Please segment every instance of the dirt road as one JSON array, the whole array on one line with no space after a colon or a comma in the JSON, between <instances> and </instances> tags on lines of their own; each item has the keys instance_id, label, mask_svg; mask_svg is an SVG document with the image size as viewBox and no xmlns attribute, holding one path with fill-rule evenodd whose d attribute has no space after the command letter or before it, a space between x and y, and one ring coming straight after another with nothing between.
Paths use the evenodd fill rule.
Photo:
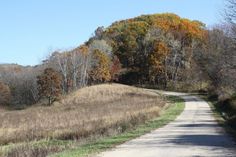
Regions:
<instances>
[{"instance_id":1,"label":"dirt road","mask_svg":"<svg viewBox=\"0 0 236 157\"><path fill-rule=\"evenodd\" d=\"M192 96L179 93L167 92L164 94L172 95L176 95L180 96L185 99L186 103L185 109L181 115L174 121L170 123L164 127L156 130L150 133L125 143L117 147L112 150L99 154L98 157L201 157L236 157L236 146L231 137L227 135L221 127L217 123L214 118L212 114L213 114L208 104L197 96Z\"/></svg>"}]
</instances>

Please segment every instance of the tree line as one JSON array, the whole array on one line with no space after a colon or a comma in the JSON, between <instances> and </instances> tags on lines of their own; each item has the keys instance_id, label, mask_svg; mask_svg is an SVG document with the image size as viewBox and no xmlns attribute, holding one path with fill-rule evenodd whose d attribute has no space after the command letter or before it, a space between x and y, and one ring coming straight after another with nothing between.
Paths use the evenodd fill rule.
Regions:
<instances>
[{"instance_id":1,"label":"tree line","mask_svg":"<svg viewBox=\"0 0 236 157\"><path fill-rule=\"evenodd\" d=\"M59 51L54 52L42 62L42 64L32 67L25 67L17 65L4 65L0 66L0 94L1 92L0 100L0 104L10 104L14 106L30 105L38 103L41 100L48 99L48 105L62 96L88 85L96 84L106 82L116 81L121 67L118 57L112 54L112 49L105 40L94 40L88 44L84 44L70 51L59 52Z\"/></svg>"},{"instance_id":2,"label":"tree line","mask_svg":"<svg viewBox=\"0 0 236 157\"><path fill-rule=\"evenodd\" d=\"M169 13L149 15L144 15L134 18L115 22L110 26L106 28L102 27L97 28L93 36L86 42L82 45L72 50L62 52L58 51L54 52L39 65L33 67L9 66L0 67L0 104L8 104L19 105L23 104L30 105L37 103L43 98L47 98L49 105L59 97L78 89L89 85L107 82L116 82L133 85L157 87L161 89L165 89L191 91L209 91L223 97L235 93L236 87L235 80L236 82L236 20L235 16L236 4L235 0L228 0L225 11L225 22L212 28L208 28L201 22L182 18L177 15Z\"/></svg>"}]
</instances>

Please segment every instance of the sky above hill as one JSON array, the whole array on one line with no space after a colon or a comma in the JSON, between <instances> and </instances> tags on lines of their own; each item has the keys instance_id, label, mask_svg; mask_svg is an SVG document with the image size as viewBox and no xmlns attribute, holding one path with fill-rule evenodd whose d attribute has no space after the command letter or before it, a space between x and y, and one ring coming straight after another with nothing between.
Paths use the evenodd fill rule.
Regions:
<instances>
[{"instance_id":1,"label":"sky above hill","mask_svg":"<svg viewBox=\"0 0 236 157\"><path fill-rule=\"evenodd\" d=\"M182 17L188 18L194 20L199 20L210 26L214 25L221 20L220 12L222 11L224 2L221 0L82 0L40 0L36 1L30 0L7 0L5 1L0 1L0 63L15 63L23 65L33 65L38 64L51 52L58 49L63 50L71 49L81 44L91 37L95 29L99 26L108 26L115 21L135 17L144 14L149 14L170 12L177 14Z\"/></svg>"}]
</instances>

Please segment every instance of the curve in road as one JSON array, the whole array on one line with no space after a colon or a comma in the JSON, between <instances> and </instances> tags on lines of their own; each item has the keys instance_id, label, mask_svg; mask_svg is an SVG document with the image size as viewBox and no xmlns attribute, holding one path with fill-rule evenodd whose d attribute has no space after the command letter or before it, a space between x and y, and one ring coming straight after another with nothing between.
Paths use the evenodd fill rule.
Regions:
<instances>
[{"instance_id":1,"label":"curve in road","mask_svg":"<svg viewBox=\"0 0 236 157\"><path fill-rule=\"evenodd\" d=\"M163 93L169 95L181 96L185 101L185 109L178 118L174 121L163 127L152 132L118 146L112 150L99 154L98 157L236 157L236 145L232 138L226 134L223 128L219 126L213 116L213 113L209 107L208 103L196 96L193 96L182 93L167 92Z\"/></svg>"}]
</instances>

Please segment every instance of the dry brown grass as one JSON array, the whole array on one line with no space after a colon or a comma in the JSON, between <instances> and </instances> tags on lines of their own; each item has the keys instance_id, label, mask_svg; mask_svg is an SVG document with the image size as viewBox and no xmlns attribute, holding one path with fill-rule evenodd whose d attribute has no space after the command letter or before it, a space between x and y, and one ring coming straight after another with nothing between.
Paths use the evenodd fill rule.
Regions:
<instances>
[{"instance_id":1,"label":"dry brown grass","mask_svg":"<svg viewBox=\"0 0 236 157\"><path fill-rule=\"evenodd\" d=\"M121 132L126 129L133 126L141 121L144 121L158 115L160 110L166 105L165 101L161 99L159 95L153 93L139 88L116 84L104 84L83 88L67 96L59 102L54 103L53 106L47 107L38 106L19 111L12 111L2 110L0 113L0 144L6 144L12 142L18 142L35 140L43 138L70 139L79 139L93 135L112 134L114 131Z\"/></svg>"}]
</instances>

